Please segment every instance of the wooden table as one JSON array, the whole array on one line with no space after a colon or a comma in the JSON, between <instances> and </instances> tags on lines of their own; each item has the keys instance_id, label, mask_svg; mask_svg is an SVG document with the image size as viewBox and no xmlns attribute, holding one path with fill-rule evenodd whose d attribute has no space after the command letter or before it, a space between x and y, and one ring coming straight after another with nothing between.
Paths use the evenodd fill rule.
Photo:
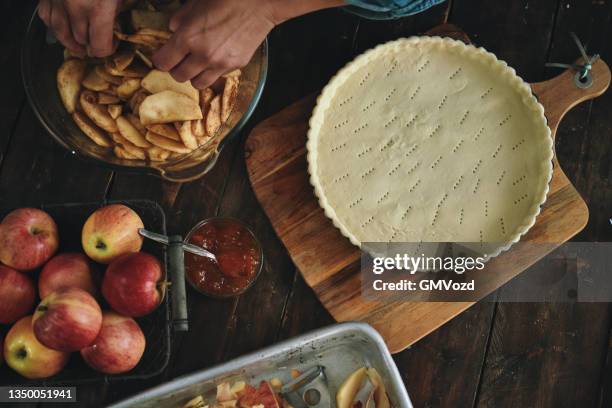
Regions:
<instances>
[{"instance_id":1,"label":"wooden table","mask_svg":"<svg viewBox=\"0 0 612 408\"><path fill-rule=\"evenodd\" d=\"M0 1L0 90L0 206L113 199L144 198L159 201L167 211L170 232L184 233L199 220L216 214L235 216L250 223L263 243L267 259L265 270L255 287L236 300L216 301L188 292L192 331L175 337L172 359L164 375L149 381L79 387L79 406L102 406L177 376L198 370L306 331L332 323L332 319L315 298L294 267L254 197L245 172L242 141L252 126L295 100L322 87L337 70L357 54L381 42L426 31L429 27L448 21L461 26L477 44L483 46L511 64L526 81L535 82L554 76L558 71L543 68L546 61L572 62L579 54L567 33L574 30L592 51L601 53L608 62L612 62L612 0L582 1L555 0L523 1L453 0L436 7L423 14L391 22L369 22L335 9L299 18L276 29L270 36L271 62L269 79L262 101L241 140L234 140L223 152L215 169L199 181L175 186L151 177L115 173L86 164L61 149L44 131L26 101L19 75L20 40L34 6L33 1ZM495 293L405 351L394 357L416 407L519 406L612 407L612 309L609 304L495 303ZM612 115L612 92L576 108L563 121L557 136L557 153L562 166L589 204L591 215L587 228L574 239L584 241L611 241L612 235L609 219L612 214Z\"/></svg>"}]
</instances>

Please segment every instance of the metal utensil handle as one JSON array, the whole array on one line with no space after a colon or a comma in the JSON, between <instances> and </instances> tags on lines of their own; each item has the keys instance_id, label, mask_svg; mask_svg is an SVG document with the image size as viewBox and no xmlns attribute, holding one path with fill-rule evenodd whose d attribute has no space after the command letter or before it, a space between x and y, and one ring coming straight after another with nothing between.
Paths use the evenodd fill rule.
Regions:
<instances>
[{"instance_id":1,"label":"metal utensil handle","mask_svg":"<svg viewBox=\"0 0 612 408\"><path fill-rule=\"evenodd\" d=\"M183 241L180 235L169 236L168 256L169 266L169 271L171 275L172 309L173 314L172 318L174 331L189 331L187 304L185 282L185 273L184 260Z\"/></svg>"}]
</instances>

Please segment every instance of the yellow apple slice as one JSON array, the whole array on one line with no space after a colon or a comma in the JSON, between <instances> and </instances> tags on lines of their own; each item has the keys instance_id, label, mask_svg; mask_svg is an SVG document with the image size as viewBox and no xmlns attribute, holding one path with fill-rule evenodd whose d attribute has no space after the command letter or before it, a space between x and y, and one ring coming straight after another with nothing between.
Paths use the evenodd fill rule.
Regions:
<instances>
[{"instance_id":1,"label":"yellow apple slice","mask_svg":"<svg viewBox=\"0 0 612 408\"><path fill-rule=\"evenodd\" d=\"M199 104L189 97L181 93L169 90L166 90L146 97L142 102L139 109L140 119L143 125L166 123L202 119L202 113L200 109Z\"/></svg>"},{"instance_id":2,"label":"yellow apple slice","mask_svg":"<svg viewBox=\"0 0 612 408\"><path fill-rule=\"evenodd\" d=\"M85 61L74 59L69 59L61 65L57 72L57 86L62 101L67 111L71 114L75 112L78 101L82 81L85 75L87 65Z\"/></svg>"},{"instance_id":3,"label":"yellow apple slice","mask_svg":"<svg viewBox=\"0 0 612 408\"><path fill-rule=\"evenodd\" d=\"M390 408L390 402L387 395L386 388L378 372L375 368L367 368L367 374L370 380L375 386L374 397L376 408Z\"/></svg>"},{"instance_id":4,"label":"yellow apple slice","mask_svg":"<svg viewBox=\"0 0 612 408\"><path fill-rule=\"evenodd\" d=\"M93 92L85 89L81 94L79 101L83 111L96 125L108 132L112 133L117 131L117 126L115 120L110 115L106 107L97 103L97 95Z\"/></svg>"},{"instance_id":5,"label":"yellow apple slice","mask_svg":"<svg viewBox=\"0 0 612 408\"><path fill-rule=\"evenodd\" d=\"M105 147L111 147L112 144L106 134L93 123L86 115L79 111L75 111L72 115L73 120L77 125L83 132L88 137L95 143L100 146Z\"/></svg>"},{"instance_id":6,"label":"yellow apple slice","mask_svg":"<svg viewBox=\"0 0 612 408\"><path fill-rule=\"evenodd\" d=\"M86 75L82 82L83 87L93 91L102 91L108 89L110 85L110 83L100 76L97 73L95 69L93 69Z\"/></svg>"},{"instance_id":7,"label":"yellow apple slice","mask_svg":"<svg viewBox=\"0 0 612 408\"><path fill-rule=\"evenodd\" d=\"M122 84L117 87L117 94L121 99L125 100L129 100L141 86L141 80L137 78L131 78L125 80Z\"/></svg>"},{"instance_id":8,"label":"yellow apple slice","mask_svg":"<svg viewBox=\"0 0 612 408\"><path fill-rule=\"evenodd\" d=\"M151 147L151 143L146 140L145 135L141 134L137 128L124 116L119 116L116 121L118 129L122 136L138 147L145 148Z\"/></svg>"},{"instance_id":9,"label":"yellow apple slice","mask_svg":"<svg viewBox=\"0 0 612 408\"><path fill-rule=\"evenodd\" d=\"M146 140L152 144L156 146L160 147L171 152L182 154L190 153L192 150L184 146L182 143L174 141L165 137L150 131L148 131L146 135Z\"/></svg>"},{"instance_id":10,"label":"yellow apple slice","mask_svg":"<svg viewBox=\"0 0 612 408\"><path fill-rule=\"evenodd\" d=\"M221 96L217 95L211 100L209 109L208 110L206 118L206 131L208 135L212 137L217 133L221 126Z\"/></svg>"},{"instance_id":11,"label":"yellow apple slice","mask_svg":"<svg viewBox=\"0 0 612 408\"><path fill-rule=\"evenodd\" d=\"M112 104L114 105L107 105L107 109L109 113L109 114L113 119L117 119L121 114L123 109L122 105Z\"/></svg>"},{"instance_id":12,"label":"yellow apple slice","mask_svg":"<svg viewBox=\"0 0 612 408\"><path fill-rule=\"evenodd\" d=\"M162 148L157 146L153 146L153 147L147 149L146 151L148 158L152 161L159 162L167 160L171 154L171 152Z\"/></svg>"},{"instance_id":13,"label":"yellow apple slice","mask_svg":"<svg viewBox=\"0 0 612 408\"><path fill-rule=\"evenodd\" d=\"M222 96L221 111L221 121L226 123L236 102L238 93L239 81L238 77L228 77L225 82L225 84Z\"/></svg>"},{"instance_id":14,"label":"yellow apple slice","mask_svg":"<svg viewBox=\"0 0 612 408\"><path fill-rule=\"evenodd\" d=\"M193 134L191 121L185 121L180 124L179 129L179 134L182 141L185 146L193 150L198 147L198 143L195 135Z\"/></svg>"},{"instance_id":15,"label":"yellow apple slice","mask_svg":"<svg viewBox=\"0 0 612 408\"><path fill-rule=\"evenodd\" d=\"M173 125L169 124L153 124L155 125L150 125L145 128L155 133L173 140L180 142L181 138L177 130Z\"/></svg>"},{"instance_id":16,"label":"yellow apple slice","mask_svg":"<svg viewBox=\"0 0 612 408\"><path fill-rule=\"evenodd\" d=\"M366 367L362 367L354 372L348 377L345 380L341 385L336 395L337 408L352 408L352 403L357 393L362 386L367 373Z\"/></svg>"},{"instance_id":17,"label":"yellow apple slice","mask_svg":"<svg viewBox=\"0 0 612 408\"><path fill-rule=\"evenodd\" d=\"M186 95L195 101L199 103L199 91L195 88L193 86L190 81L180 82L176 81L168 72L164 72L153 69L142 79L142 87L153 94L167 90L178 92Z\"/></svg>"}]
</instances>

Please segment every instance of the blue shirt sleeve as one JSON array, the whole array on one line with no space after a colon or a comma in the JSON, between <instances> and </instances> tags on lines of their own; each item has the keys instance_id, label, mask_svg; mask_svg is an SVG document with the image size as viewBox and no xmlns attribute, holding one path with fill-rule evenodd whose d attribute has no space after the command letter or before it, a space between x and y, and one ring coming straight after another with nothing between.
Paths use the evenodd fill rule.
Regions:
<instances>
[{"instance_id":1,"label":"blue shirt sleeve","mask_svg":"<svg viewBox=\"0 0 612 408\"><path fill-rule=\"evenodd\" d=\"M422 12L433 6L445 1L443 0L346 0L349 5L346 10L366 18L379 20L388 19L394 19Z\"/></svg>"}]
</instances>

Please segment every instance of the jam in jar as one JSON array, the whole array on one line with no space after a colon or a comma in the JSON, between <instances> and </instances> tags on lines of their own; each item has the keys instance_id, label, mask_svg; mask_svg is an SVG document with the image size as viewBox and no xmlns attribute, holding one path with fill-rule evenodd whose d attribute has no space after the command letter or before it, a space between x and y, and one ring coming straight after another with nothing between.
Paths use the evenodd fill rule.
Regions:
<instances>
[{"instance_id":1,"label":"jam in jar","mask_svg":"<svg viewBox=\"0 0 612 408\"><path fill-rule=\"evenodd\" d=\"M237 295L244 292L254 281L262 268L263 256L261 248L253 233L240 221L229 218L211 218L200 223L190 232L186 240L189 243L204 248L216 255L217 264L212 259L185 252L185 265L186 277L190 284L202 293L216 297L227 297Z\"/></svg>"}]
</instances>

